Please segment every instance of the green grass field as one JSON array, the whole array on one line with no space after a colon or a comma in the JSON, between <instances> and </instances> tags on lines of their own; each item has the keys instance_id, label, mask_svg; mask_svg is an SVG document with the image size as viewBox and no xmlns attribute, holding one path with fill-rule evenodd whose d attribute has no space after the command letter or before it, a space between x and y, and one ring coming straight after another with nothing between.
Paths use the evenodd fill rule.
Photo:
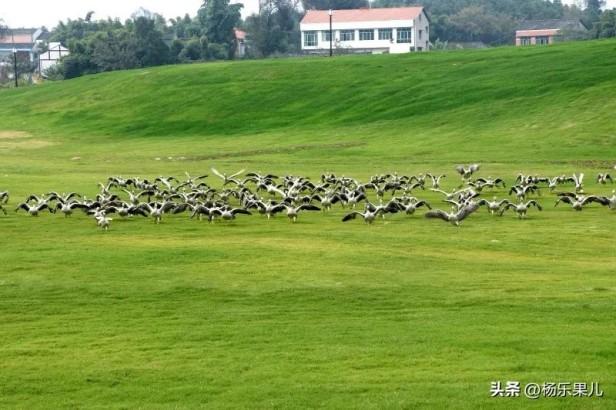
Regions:
<instances>
[{"instance_id":1,"label":"green grass field","mask_svg":"<svg viewBox=\"0 0 616 410\"><path fill-rule=\"evenodd\" d=\"M452 167L458 163L481 162L480 175L506 178L510 185L518 172L553 175L586 172L586 192L608 194L613 187L594 184L596 173L610 171L616 160L616 40L532 48L387 56L293 59L173 66L104 74L24 89L0 91L0 190L11 191L10 215L0 217L0 408L193 408L197 407L270 408L616 408L616 279L615 212L594 205L578 213L565 206L553 208L554 198L546 193L539 199L546 209L520 221L511 214L498 219L481 210L457 228L440 221L397 215L368 227L359 221L340 223L344 210L304 214L294 226L283 216L268 221L257 215L214 225L189 220L185 214L166 218L160 226L148 219L114 220L109 232L101 232L90 217L49 215L33 218L11 211L27 194L75 190L94 196L97 183L112 175L152 177L245 168L258 171L319 177L324 170L365 179L376 173L446 172L445 189L460 184ZM490 381L601 383L604 398L489 398ZM417 194L439 206L437 195L428 191Z\"/></svg>"}]
</instances>

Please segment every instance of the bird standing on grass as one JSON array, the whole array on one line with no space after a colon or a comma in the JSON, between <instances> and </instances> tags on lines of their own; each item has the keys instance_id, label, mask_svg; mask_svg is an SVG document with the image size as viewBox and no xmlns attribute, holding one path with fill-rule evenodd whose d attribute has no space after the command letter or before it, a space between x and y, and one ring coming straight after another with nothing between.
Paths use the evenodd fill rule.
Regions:
<instances>
[{"instance_id":1,"label":"bird standing on grass","mask_svg":"<svg viewBox=\"0 0 616 410\"><path fill-rule=\"evenodd\" d=\"M597 176L597 182L604 185L607 184L607 180L608 181L613 184L613 180L609 173L599 173Z\"/></svg>"},{"instance_id":2,"label":"bird standing on grass","mask_svg":"<svg viewBox=\"0 0 616 410\"><path fill-rule=\"evenodd\" d=\"M372 224L377 217L385 210L379 209L373 210L366 208L364 212L354 211L346 215L342 218L342 222L346 222L352 220L354 220L357 216L361 216L363 218L364 222L368 224Z\"/></svg>"},{"instance_id":3,"label":"bird standing on grass","mask_svg":"<svg viewBox=\"0 0 616 410\"><path fill-rule=\"evenodd\" d=\"M447 212L439 209L428 211L425 215L426 218L434 218L441 219L447 222L449 222L457 226L465 219L479 208L479 204L472 204L474 205L464 206L459 209L451 212Z\"/></svg>"},{"instance_id":4,"label":"bird standing on grass","mask_svg":"<svg viewBox=\"0 0 616 410\"><path fill-rule=\"evenodd\" d=\"M534 200L531 200L525 203L521 202L517 204L511 203L506 204L504 208L500 211L499 216L501 216L509 209L513 209L517 214L519 219L526 218L528 210L533 206L537 208L540 211L542 211L542 208L538 202Z\"/></svg>"},{"instance_id":5,"label":"bird standing on grass","mask_svg":"<svg viewBox=\"0 0 616 410\"><path fill-rule=\"evenodd\" d=\"M511 203L506 199L505 199L498 201L496 197L493 197L493 201L489 201L485 199L481 199L476 203L480 206L486 206L486 207L492 215L493 215L500 211L501 207L505 204Z\"/></svg>"},{"instance_id":6,"label":"bird standing on grass","mask_svg":"<svg viewBox=\"0 0 616 410\"><path fill-rule=\"evenodd\" d=\"M312 204L302 204L298 206L293 205L283 204L286 209L287 217L294 223L296 222L300 211L320 211L320 208Z\"/></svg>"},{"instance_id":7,"label":"bird standing on grass","mask_svg":"<svg viewBox=\"0 0 616 410\"><path fill-rule=\"evenodd\" d=\"M98 226L102 229L106 231L109 229L110 223L113 219L108 217L103 213L102 214L96 215L95 218L96 221Z\"/></svg>"},{"instance_id":8,"label":"bird standing on grass","mask_svg":"<svg viewBox=\"0 0 616 410\"><path fill-rule=\"evenodd\" d=\"M42 201L38 203L33 205L24 202L24 203L19 204L15 211L16 212L20 210L20 209L26 211L30 215L34 217L38 217L40 212L46 209L51 213L55 212L53 208L48 205L46 201Z\"/></svg>"}]
</instances>

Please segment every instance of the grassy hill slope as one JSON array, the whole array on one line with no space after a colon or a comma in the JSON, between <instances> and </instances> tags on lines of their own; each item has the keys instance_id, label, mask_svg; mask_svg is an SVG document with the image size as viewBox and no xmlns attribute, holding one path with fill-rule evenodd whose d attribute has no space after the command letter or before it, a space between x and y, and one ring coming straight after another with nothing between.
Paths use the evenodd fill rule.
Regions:
<instances>
[{"instance_id":1,"label":"grassy hill slope","mask_svg":"<svg viewBox=\"0 0 616 410\"><path fill-rule=\"evenodd\" d=\"M0 109L0 127L82 139L104 137L108 140L147 137L206 137L216 145L222 137L267 134L264 143L273 142L268 136L274 132L277 143L297 143L298 134L320 135L337 141L351 139L368 143L375 138L384 138L399 146L398 154L423 154L425 145L443 144L437 155L454 158L476 152L479 159L500 160L510 157L510 149L519 150L520 155L535 158L538 149L549 148L565 158L597 157L604 153L603 145L614 143L613 123L616 55L614 41L568 44L550 48L508 48L475 52L387 56L297 59L176 66L105 74L23 90L3 91ZM485 158L483 146L490 147L497 143L507 149L496 157Z\"/></svg>"},{"instance_id":2,"label":"grassy hill slope","mask_svg":"<svg viewBox=\"0 0 616 410\"><path fill-rule=\"evenodd\" d=\"M341 223L345 210L302 215L294 226L283 217L268 221L257 215L210 225L181 215L166 217L160 226L147 219L114 220L110 232L100 232L89 217L49 215L33 218L10 212L29 193L77 190L91 196L109 175L153 177L207 172L211 165L227 171L245 169L318 177L323 170L360 177L393 171L408 174L430 171L447 173L444 189L459 185L453 164L481 161L480 175L503 176L510 185L518 171L552 175L585 171L588 193L609 193L613 187L594 184L592 178L616 163L616 41L569 43L552 47L404 55L272 60L168 67L104 74L20 90L0 90L0 190L10 190L9 216L0 216L0 408L176 408L217 407L274 408L493 408L616 408L616 330L615 213L594 205L580 213L555 203L548 193L538 197L545 209L520 222L513 216L493 217L481 210L458 227L421 217L396 215L367 227L358 221ZM489 398L490 381L601 383L604 398ZM416 194L445 209L439 194L418 190ZM506 189L484 194L506 197Z\"/></svg>"}]
</instances>

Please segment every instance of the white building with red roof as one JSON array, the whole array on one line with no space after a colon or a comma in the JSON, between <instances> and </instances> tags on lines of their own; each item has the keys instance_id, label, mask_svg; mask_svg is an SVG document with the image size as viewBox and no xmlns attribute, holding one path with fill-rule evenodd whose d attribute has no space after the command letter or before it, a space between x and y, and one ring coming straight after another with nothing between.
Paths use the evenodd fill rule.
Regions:
<instances>
[{"instance_id":1,"label":"white building with red roof","mask_svg":"<svg viewBox=\"0 0 616 410\"><path fill-rule=\"evenodd\" d=\"M343 52L358 53L407 53L413 51L429 51L429 38L430 20L423 7L398 7L396 8L375 8L343 10L332 10L331 17L332 47L335 53ZM330 10L308 10L300 23L302 52L310 54L324 54L329 53L330 45Z\"/></svg>"}]
</instances>

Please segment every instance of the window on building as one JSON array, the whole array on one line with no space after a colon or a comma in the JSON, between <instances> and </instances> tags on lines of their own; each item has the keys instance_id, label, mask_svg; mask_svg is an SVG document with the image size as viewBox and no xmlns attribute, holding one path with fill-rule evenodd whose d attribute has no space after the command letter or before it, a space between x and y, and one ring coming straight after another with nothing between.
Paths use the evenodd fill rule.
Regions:
<instances>
[{"instance_id":1,"label":"window on building","mask_svg":"<svg viewBox=\"0 0 616 410\"><path fill-rule=\"evenodd\" d=\"M310 47L311 46L317 46L318 42L317 36L317 32L315 31L308 31L304 32L304 46Z\"/></svg>"},{"instance_id":2,"label":"window on building","mask_svg":"<svg viewBox=\"0 0 616 410\"><path fill-rule=\"evenodd\" d=\"M330 31L328 30L326 31L322 31L322 37L321 37L323 42L330 42ZM333 31L332 32L333 34Z\"/></svg>"},{"instance_id":3,"label":"window on building","mask_svg":"<svg viewBox=\"0 0 616 410\"><path fill-rule=\"evenodd\" d=\"M397 31L397 43L410 43L411 41L411 35L412 29L410 28L398 28Z\"/></svg>"},{"instance_id":4,"label":"window on building","mask_svg":"<svg viewBox=\"0 0 616 410\"><path fill-rule=\"evenodd\" d=\"M374 30L359 30L359 40L361 41L374 40Z\"/></svg>"},{"instance_id":5,"label":"window on building","mask_svg":"<svg viewBox=\"0 0 616 410\"><path fill-rule=\"evenodd\" d=\"M381 40L392 40L392 29L379 29L378 32L378 39Z\"/></svg>"},{"instance_id":6,"label":"window on building","mask_svg":"<svg viewBox=\"0 0 616 410\"><path fill-rule=\"evenodd\" d=\"M549 44L549 37L547 36L537 36L536 39L536 44L539 45L545 45Z\"/></svg>"},{"instance_id":7,"label":"window on building","mask_svg":"<svg viewBox=\"0 0 616 410\"><path fill-rule=\"evenodd\" d=\"M530 37L521 37L521 45L525 46L527 45L531 45L531 42Z\"/></svg>"},{"instance_id":8,"label":"window on building","mask_svg":"<svg viewBox=\"0 0 616 410\"><path fill-rule=\"evenodd\" d=\"M340 33L340 40L343 41L354 41L354 30L341 30Z\"/></svg>"},{"instance_id":9,"label":"window on building","mask_svg":"<svg viewBox=\"0 0 616 410\"><path fill-rule=\"evenodd\" d=\"M422 38L422 30L420 29L418 33L418 37L420 41Z\"/></svg>"}]
</instances>

